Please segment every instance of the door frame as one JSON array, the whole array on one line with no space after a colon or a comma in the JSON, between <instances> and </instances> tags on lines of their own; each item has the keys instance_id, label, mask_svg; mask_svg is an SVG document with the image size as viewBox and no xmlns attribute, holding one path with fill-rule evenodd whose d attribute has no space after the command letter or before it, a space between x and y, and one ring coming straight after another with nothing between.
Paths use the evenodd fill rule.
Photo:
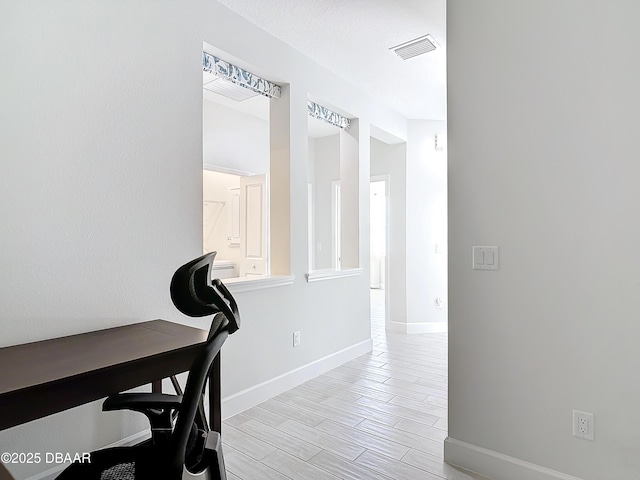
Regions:
<instances>
[{"instance_id":1,"label":"door frame","mask_svg":"<svg viewBox=\"0 0 640 480\"><path fill-rule=\"evenodd\" d=\"M390 205L390 174L384 174L382 175L374 175L370 176L370 183L383 181L385 184L385 257L384 268L385 312L385 326L389 324L390 320L391 303L390 291L392 287L389 277L390 254L389 241L390 237L389 233L390 227ZM368 279L370 284L371 271ZM369 194L370 196L371 189L369 189ZM371 217L370 211L368 216ZM371 240L369 237L369 244ZM369 217L369 223L371 220Z\"/></svg>"}]
</instances>

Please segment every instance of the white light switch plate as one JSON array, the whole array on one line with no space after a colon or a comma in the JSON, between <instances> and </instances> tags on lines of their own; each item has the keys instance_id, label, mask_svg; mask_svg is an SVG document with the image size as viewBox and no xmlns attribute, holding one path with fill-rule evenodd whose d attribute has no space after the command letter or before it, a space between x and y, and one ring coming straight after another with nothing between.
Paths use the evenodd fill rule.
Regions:
<instances>
[{"instance_id":1,"label":"white light switch plate","mask_svg":"<svg viewBox=\"0 0 640 480\"><path fill-rule=\"evenodd\" d=\"M496 246L473 246L472 257L472 268L480 270L499 270L499 248Z\"/></svg>"}]
</instances>

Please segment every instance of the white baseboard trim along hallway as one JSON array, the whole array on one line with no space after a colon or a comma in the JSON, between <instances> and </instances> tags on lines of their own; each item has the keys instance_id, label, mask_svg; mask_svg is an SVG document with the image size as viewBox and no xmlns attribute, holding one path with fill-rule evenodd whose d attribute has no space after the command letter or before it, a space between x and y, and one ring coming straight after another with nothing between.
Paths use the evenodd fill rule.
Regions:
<instances>
[{"instance_id":1,"label":"white baseboard trim along hallway","mask_svg":"<svg viewBox=\"0 0 640 480\"><path fill-rule=\"evenodd\" d=\"M368 339L288 372L222 399L222 415L225 419L259 404L337 367L366 353L371 352L373 344L372 339Z\"/></svg>"},{"instance_id":2,"label":"white baseboard trim along hallway","mask_svg":"<svg viewBox=\"0 0 640 480\"><path fill-rule=\"evenodd\" d=\"M577 477L566 474L478 446L448 437L445 440L444 458L447 463L488 477L495 480L583 480Z\"/></svg>"}]
</instances>

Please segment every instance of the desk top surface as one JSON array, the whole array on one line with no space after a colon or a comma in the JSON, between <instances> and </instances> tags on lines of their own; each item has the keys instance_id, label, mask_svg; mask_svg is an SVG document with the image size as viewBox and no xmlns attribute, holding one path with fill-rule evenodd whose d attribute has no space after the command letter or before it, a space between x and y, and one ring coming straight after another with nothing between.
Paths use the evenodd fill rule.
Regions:
<instances>
[{"instance_id":1,"label":"desk top surface","mask_svg":"<svg viewBox=\"0 0 640 480\"><path fill-rule=\"evenodd\" d=\"M208 331L162 320L154 320L145 322L8 347L0 348L0 395L67 378L80 376L137 360L189 348L206 341Z\"/></svg>"}]
</instances>

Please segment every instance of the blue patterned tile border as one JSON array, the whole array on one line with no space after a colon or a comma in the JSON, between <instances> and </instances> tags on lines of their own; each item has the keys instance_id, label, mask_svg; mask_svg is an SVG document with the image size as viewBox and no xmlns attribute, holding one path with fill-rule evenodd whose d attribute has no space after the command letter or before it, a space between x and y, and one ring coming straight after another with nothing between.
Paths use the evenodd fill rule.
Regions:
<instances>
[{"instance_id":1,"label":"blue patterned tile border","mask_svg":"<svg viewBox=\"0 0 640 480\"><path fill-rule=\"evenodd\" d=\"M346 130L346 129L350 128L350 120L337 113L332 111L327 108L308 99L307 105L308 109L308 115L330 124Z\"/></svg>"},{"instance_id":2,"label":"blue patterned tile border","mask_svg":"<svg viewBox=\"0 0 640 480\"><path fill-rule=\"evenodd\" d=\"M269 97L280 98L281 94L281 87L251 73L205 52L203 52L203 70L226 79L234 83L251 90L259 94Z\"/></svg>"}]
</instances>

